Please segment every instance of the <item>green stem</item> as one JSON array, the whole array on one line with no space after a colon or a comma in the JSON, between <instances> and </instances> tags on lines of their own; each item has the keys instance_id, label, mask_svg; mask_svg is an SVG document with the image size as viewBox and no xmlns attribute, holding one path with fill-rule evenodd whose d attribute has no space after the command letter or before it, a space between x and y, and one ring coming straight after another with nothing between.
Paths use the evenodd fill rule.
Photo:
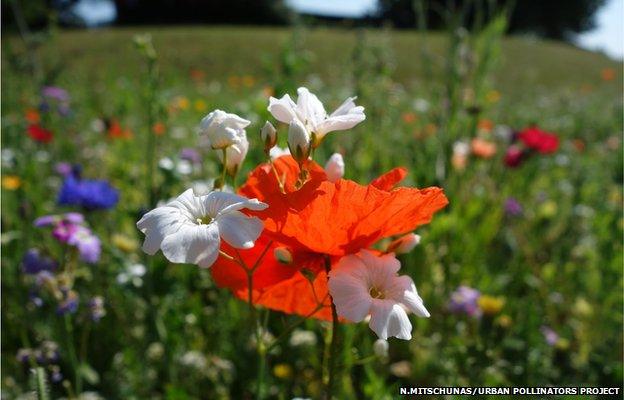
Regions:
<instances>
[{"instance_id":1,"label":"green stem","mask_svg":"<svg viewBox=\"0 0 624 400\"><path fill-rule=\"evenodd\" d=\"M46 373L42 367L37 367L35 370L36 389L37 395L37 400L50 400L46 378Z\"/></svg>"},{"instance_id":2,"label":"green stem","mask_svg":"<svg viewBox=\"0 0 624 400\"><path fill-rule=\"evenodd\" d=\"M66 336L66 342L70 358L70 362L72 366L74 372L76 393L79 394L82 392L82 376L80 370L80 362L76 354L76 351L73 340L73 327L70 314L66 314L64 320L65 324Z\"/></svg>"},{"instance_id":3,"label":"green stem","mask_svg":"<svg viewBox=\"0 0 624 400\"><path fill-rule=\"evenodd\" d=\"M155 62L151 60L148 60L148 72L149 78L147 100L147 137L145 166L146 170L146 191L149 208L153 207L156 201L155 197L154 182L155 147L155 135L152 130L155 122L155 101L156 81Z\"/></svg>"},{"instance_id":4,"label":"green stem","mask_svg":"<svg viewBox=\"0 0 624 400\"><path fill-rule=\"evenodd\" d=\"M223 150L222 148L223 160L223 167L221 176L219 184L219 188L221 189L225 186L225 182L227 170L227 151L225 147Z\"/></svg>"},{"instance_id":5,"label":"green stem","mask_svg":"<svg viewBox=\"0 0 624 400\"><path fill-rule=\"evenodd\" d=\"M324 365L325 369L324 382L326 384L325 391L325 400L331 400L333 397L333 393L336 370L336 365L338 352L339 338L339 324L337 312L333 300L330 295L332 315L332 320L330 340L328 348L326 348L326 359ZM328 275L331 267L329 257L326 257L325 264L325 269Z\"/></svg>"}]
</instances>

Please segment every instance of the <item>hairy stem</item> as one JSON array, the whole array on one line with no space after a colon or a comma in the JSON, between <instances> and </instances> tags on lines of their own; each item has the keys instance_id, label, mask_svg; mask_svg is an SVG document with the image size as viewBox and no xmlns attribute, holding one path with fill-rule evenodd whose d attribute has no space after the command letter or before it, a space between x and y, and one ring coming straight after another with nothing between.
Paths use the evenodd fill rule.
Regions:
<instances>
[{"instance_id":1,"label":"hairy stem","mask_svg":"<svg viewBox=\"0 0 624 400\"><path fill-rule=\"evenodd\" d=\"M339 349L339 324L337 312L333 300L330 295L332 315L332 322L329 346L326 350L325 375L324 384L325 382L325 400L331 400L333 397L334 382L336 375L336 366ZM328 275L331 267L330 258L326 257L325 262L325 269Z\"/></svg>"}]
</instances>

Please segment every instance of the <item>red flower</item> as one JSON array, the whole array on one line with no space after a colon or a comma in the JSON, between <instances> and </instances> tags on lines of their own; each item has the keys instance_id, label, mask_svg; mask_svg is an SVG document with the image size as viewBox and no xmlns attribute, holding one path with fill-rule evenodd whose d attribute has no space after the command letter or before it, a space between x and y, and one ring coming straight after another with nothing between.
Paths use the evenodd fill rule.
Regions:
<instances>
[{"instance_id":1,"label":"red flower","mask_svg":"<svg viewBox=\"0 0 624 400\"><path fill-rule=\"evenodd\" d=\"M269 308L302 315L314 314L314 318L331 319L325 264L332 264L343 256L371 246L381 239L409 232L430 221L434 213L444 207L448 202L441 189L434 187L421 190L409 188L391 189L406 175L406 169L396 168L366 187L342 178L334 183L329 182L322 168L312 161L308 163L309 178L303 186L297 190L296 185L299 174L298 164L289 156L283 156L274 162L275 172L268 163L257 167L240 190L241 194L268 203L269 209L251 213L263 219L265 230L253 249L230 253L234 249L223 248L230 255L238 254L250 266L258 263L253 275L253 302ZM231 288L238 297L248 298L247 273L234 262L221 257L210 270L217 284ZM279 264L272 252L277 247L286 247L293 256L293 262L288 265ZM276 176L283 180L284 192L280 190Z\"/></svg>"},{"instance_id":2,"label":"red flower","mask_svg":"<svg viewBox=\"0 0 624 400\"><path fill-rule=\"evenodd\" d=\"M50 131L45 129L40 126L35 124L30 124L27 131L29 136L34 140L38 142L45 143L50 143L53 139L53 133Z\"/></svg>"},{"instance_id":3,"label":"red flower","mask_svg":"<svg viewBox=\"0 0 624 400\"><path fill-rule=\"evenodd\" d=\"M504 159L504 163L509 167L514 168L519 166L523 162L524 158L524 154L523 150L519 147L515 145L511 145L507 150Z\"/></svg>"},{"instance_id":4,"label":"red flower","mask_svg":"<svg viewBox=\"0 0 624 400\"><path fill-rule=\"evenodd\" d=\"M558 137L554 134L542 131L536 127L530 127L519 133L519 139L528 147L544 154L554 153L558 149L559 143Z\"/></svg>"},{"instance_id":5,"label":"red flower","mask_svg":"<svg viewBox=\"0 0 624 400\"><path fill-rule=\"evenodd\" d=\"M108 126L107 133L108 137L112 139L129 139L133 136L132 132L128 129L124 129L116 119L106 120L107 128Z\"/></svg>"}]
</instances>

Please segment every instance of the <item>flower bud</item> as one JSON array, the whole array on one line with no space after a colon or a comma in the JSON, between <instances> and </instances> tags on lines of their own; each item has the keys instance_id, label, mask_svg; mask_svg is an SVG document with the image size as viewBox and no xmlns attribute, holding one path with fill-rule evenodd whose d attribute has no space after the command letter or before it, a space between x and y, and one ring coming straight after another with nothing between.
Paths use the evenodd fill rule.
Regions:
<instances>
[{"instance_id":1,"label":"flower bud","mask_svg":"<svg viewBox=\"0 0 624 400\"><path fill-rule=\"evenodd\" d=\"M237 139L238 142L230 146L225 149L226 155L226 166L227 173L231 176L235 176L243 162L245 158L249 148L249 143L243 130L241 137L240 135ZM223 151L218 151L217 154L221 162L223 162Z\"/></svg>"},{"instance_id":2,"label":"flower bud","mask_svg":"<svg viewBox=\"0 0 624 400\"><path fill-rule=\"evenodd\" d=\"M277 132L274 126L268 121L267 121L261 130L261 138L263 142L265 147L265 151L267 152L276 145L277 139Z\"/></svg>"},{"instance_id":3,"label":"flower bud","mask_svg":"<svg viewBox=\"0 0 624 400\"><path fill-rule=\"evenodd\" d=\"M344 176L345 164L342 155L338 153L334 153L329 159L326 164L324 169L328 180L333 183L340 179Z\"/></svg>"},{"instance_id":4,"label":"flower bud","mask_svg":"<svg viewBox=\"0 0 624 400\"><path fill-rule=\"evenodd\" d=\"M277 260L279 262L286 265L292 264L293 260L292 253L285 247L279 247L274 249L274 256Z\"/></svg>"},{"instance_id":5,"label":"flower bud","mask_svg":"<svg viewBox=\"0 0 624 400\"><path fill-rule=\"evenodd\" d=\"M290 124L288 134L288 146L293 157L300 164L308 159L311 149L311 138L310 134L303 124L295 118Z\"/></svg>"},{"instance_id":6,"label":"flower bud","mask_svg":"<svg viewBox=\"0 0 624 400\"><path fill-rule=\"evenodd\" d=\"M390 244L387 249L387 252L393 252L396 254L404 254L409 252L419 244L421 239L420 235L409 233L397 239Z\"/></svg>"},{"instance_id":7,"label":"flower bud","mask_svg":"<svg viewBox=\"0 0 624 400\"><path fill-rule=\"evenodd\" d=\"M379 339L374 342L373 346L373 350L375 355L380 358L384 358L388 357L389 344L387 340Z\"/></svg>"}]
</instances>

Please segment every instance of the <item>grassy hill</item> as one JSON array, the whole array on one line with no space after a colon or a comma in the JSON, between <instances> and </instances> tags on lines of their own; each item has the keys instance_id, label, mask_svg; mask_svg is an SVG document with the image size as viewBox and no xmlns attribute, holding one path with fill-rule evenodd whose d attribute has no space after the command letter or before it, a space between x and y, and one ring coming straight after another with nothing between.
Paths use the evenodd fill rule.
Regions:
<instances>
[{"instance_id":1,"label":"grassy hill","mask_svg":"<svg viewBox=\"0 0 624 400\"><path fill-rule=\"evenodd\" d=\"M141 61L132 46L132 38L138 33L151 33L160 56L162 71L165 77L176 80L181 76L187 77L189 69L205 70L208 80L223 80L232 75L249 75L262 77L293 38L292 31L282 28L236 27L141 27L136 28L107 29L87 31L61 31L54 41L45 45L45 52L62 61L72 74L64 78L71 82L81 76L87 79L118 77L121 70L130 77L137 77ZM504 95L517 95L532 87L554 90L567 88L577 89L585 84L589 78L597 78L606 67L621 70L622 64L599 54L589 52L564 43L521 37L508 37L502 43L499 68L495 74L495 84ZM308 72L319 75L326 83L343 83L353 58L358 32L338 29L310 29L297 36L299 45L310 53ZM423 36L417 32L368 30L365 35L367 41L387 48L389 60L393 63L392 77L399 82L406 84L418 83L423 77L424 61L422 57ZM443 61L449 44L444 33L427 34L427 49L431 54L431 67L435 78L440 81L445 77ZM20 50L19 38L5 36L3 43L12 43L11 49ZM3 54L3 63L10 57L5 50ZM618 73L618 83L621 87L621 77Z\"/></svg>"}]
</instances>

